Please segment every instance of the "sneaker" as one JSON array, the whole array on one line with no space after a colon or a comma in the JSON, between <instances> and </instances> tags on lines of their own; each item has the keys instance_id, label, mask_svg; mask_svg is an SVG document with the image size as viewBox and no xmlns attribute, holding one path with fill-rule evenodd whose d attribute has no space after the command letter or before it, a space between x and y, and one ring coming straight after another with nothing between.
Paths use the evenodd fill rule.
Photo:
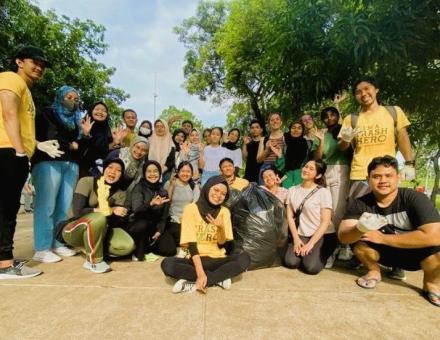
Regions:
<instances>
[{"instance_id":1,"label":"sneaker","mask_svg":"<svg viewBox=\"0 0 440 340\"><path fill-rule=\"evenodd\" d=\"M62 258L57 255L50 250L42 250L44 251L39 251L35 252L34 257L33 255L33 260L45 263L53 263L58 262L62 260Z\"/></svg>"},{"instance_id":2,"label":"sneaker","mask_svg":"<svg viewBox=\"0 0 440 340\"><path fill-rule=\"evenodd\" d=\"M61 246L56 248L55 249L54 247L53 252L60 256L66 257L70 257L76 255L77 253L76 251L72 249L65 246Z\"/></svg>"},{"instance_id":3,"label":"sneaker","mask_svg":"<svg viewBox=\"0 0 440 340\"><path fill-rule=\"evenodd\" d=\"M187 257L187 253L186 249L179 248L179 250L175 257L180 258L185 258Z\"/></svg>"},{"instance_id":4,"label":"sneaker","mask_svg":"<svg viewBox=\"0 0 440 340\"><path fill-rule=\"evenodd\" d=\"M173 293L192 292L196 291L196 286L195 282L188 281L188 280L181 279L177 281L173 287L172 290Z\"/></svg>"},{"instance_id":5,"label":"sneaker","mask_svg":"<svg viewBox=\"0 0 440 340\"><path fill-rule=\"evenodd\" d=\"M216 285L217 286L222 288L226 290L229 290L231 288L232 282L230 278L225 280L224 280L220 282L217 282Z\"/></svg>"},{"instance_id":6,"label":"sneaker","mask_svg":"<svg viewBox=\"0 0 440 340\"><path fill-rule=\"evenodd\" d=\"M348 246L344 246L339 250L338 259L343 261L347 261L351 260L354 254L353 253L350 247L350 246L346 245Z\"/></svg>"},{"instance_id":7,"label":"sneaker","mask_svg":"<svg viewBox=\"0 0 440 340\"><path fill-rule=\"evenodd\" d=\"M390 270L387 274L388 277L395 280L405 280L406 278L405 271L402 269L397 267L393 267L392 266L391 271Z\"/></svg>"},{"instance_id":8,"label":"sneaker","mask_svg":"<svg viewBox=\"0 0 440 340\"><path fill-rule=\"evenodd\" d=\"M336 259L336 255L334 252L327 260L325 267L326 269L330 269L333 268L334 263Z\"/></svg>"},{"instance_id":9,"label":"sneaker","mask_svg":"<svg viewBox=\"0 0 440 340\"><path fill-rule=\"evenodd\" d=\"M14 260L13 265L9 267L5 268L0 268L0 279L23 279L33 277L41 274L43 272L27 266L25 266L25 262L17 261Z\"/></svg>"},{"instance_id":10,"label":"sneaker","mask_svg":"<svg viewBox=\"0 0 440 340\"><path fill-rule=\"evenodd\" d=\"M103 261L93 264L88 261L87 261L83 264L83 268L87 269L95 273L105 273L111 271L111 267L104 261Z\"/></svg>"}]
</instances>

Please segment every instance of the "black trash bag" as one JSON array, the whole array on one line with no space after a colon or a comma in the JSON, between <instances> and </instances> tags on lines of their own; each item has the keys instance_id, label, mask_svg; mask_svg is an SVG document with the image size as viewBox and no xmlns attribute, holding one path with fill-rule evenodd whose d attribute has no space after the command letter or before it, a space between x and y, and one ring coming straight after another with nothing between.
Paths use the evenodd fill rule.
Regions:
<instances>
[{"instance_id":1,"label":"black trash bag","mask_svg":"<svg viewBox=\"0 0 440 340\"><path fill-rule=\"evenodd\" d=\"M251 183L243 192L236 192L231 190L230 198L226 204L231 211L233 229L236 246L242 249L248 253L251 259L251 263L249 269L256 269L270 267L276 265L280 265L286 249L287 241L287 225L285 208L283 204L279 199L269 192L255 183Z\"/></svg>"}]
</instances>

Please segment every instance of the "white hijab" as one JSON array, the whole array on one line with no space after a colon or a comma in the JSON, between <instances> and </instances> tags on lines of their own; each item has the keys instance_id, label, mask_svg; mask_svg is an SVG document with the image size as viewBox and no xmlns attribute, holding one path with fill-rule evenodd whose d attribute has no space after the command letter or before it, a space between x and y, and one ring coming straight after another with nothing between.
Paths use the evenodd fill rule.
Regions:
<instances>
[{"instance_id":1,"label":"white hijab","mask_svg":"<svg viewBox=\"0 0 440 340\"><path fill-rule=\"evenodd\" d=\"M165 129L165 134L162 136L157 136L155 128L152 136L150 137L149 142L150 145L149 150L148 159L157 161L161 165L165 165L167 158L170 153L172 148L174 145L170 131L168 125L166 121L162 119L158 119L155 123L159 121L164 125Z\"/></svg>"}]
</instances>

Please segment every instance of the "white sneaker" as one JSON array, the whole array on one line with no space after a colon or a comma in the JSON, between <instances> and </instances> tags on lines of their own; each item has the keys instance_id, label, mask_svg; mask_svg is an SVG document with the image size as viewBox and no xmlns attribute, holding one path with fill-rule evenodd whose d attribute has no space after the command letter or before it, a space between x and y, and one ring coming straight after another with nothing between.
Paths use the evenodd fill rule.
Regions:
<instances>
[{"instance_id":1,"label":"white sneaker","mask_svg":"<svg viewBox=\"0 0 440 340\"><path fill-rule=\"evenodd\" d=\"M66 257L70 257L76 255L77 253L76 251L72 249L67 247L68 246L61 246L56 248L55 249L54 247L53 252L60 256Z\"/></svg>"},{"instance_id":2,"label":"white sneaker","mask_svg":"<svg viewBox=\"0 0 440 340\"><path fill-rule=\"evenodd\" d=\"M350 246L346 245L348 246L341 246L340 251L339 249L338 259L340 260L347 261L351 260L351 259L353 256L354 255L350 247Z\"/></svg>"},{"instance_id":3,"label":"white sneaker","mask_svg":"<svg viewBox=\"0 0 440 340\"><path fill-rule=\"evenodd\" d=\"M174 257L181 258L186 258L187 254L187 251L181 248L179 248L179 250L176 256Z\"/></svg>"},{"instance_id":4,"label":"white sneaker","mask_svg":"<svg viewBox=\"0 0 440 340\"><path fill-rule=\"evenodd\" d=\"M173 287L172 290L173 293L192 292L196 291L196 286L195 282L188 281L188 280L181 279L177 281Z\"/></svg>"},{"instance_id":5,"label":"white sneaker","mask_svg":"<svg viewBox=\"0 0 440 340\"><path fill-rule=\"evenodd\" d=\"M83 264L83 268L87 269L95 273L105 273L111 271L111 267L104 261L103 261L93 264L88 261L87 261Z\"/></svg>"},{"instance_id":6,"label":"white sneaker","mask_svg":"<svg viewBox=\"0 0 440 340\"><path fill-rule=\"evenodd\" d=\"M336 254L334 252L327 260L325 267L327 269L331 269L333 266L336 258Z\"/></svg>"},{"instance_id":7,"label":"white sneaker","mask_svg":"<svg viewBox=\"0 0 440 340\"><path fill-rule=\"evenodd\" d=\"M220 282L216 283L216 286L218 286L226 290L229 290L231 288L232 282L230 278L225 280L224 280Z\"/></svg>"},{"instance_id":8,"label":"white sneaker","mask_svg":"<svg viewBox=\"0 0 440 340\"><path fill-rule=\"evenodd\" d=\"M61 261L62 259L61 257L54 253L50 250L42 250L44 251L39 251L35 252L34 257L33 255L33 260L45 263L53 263Z\"/></svg>"}]
</instances>

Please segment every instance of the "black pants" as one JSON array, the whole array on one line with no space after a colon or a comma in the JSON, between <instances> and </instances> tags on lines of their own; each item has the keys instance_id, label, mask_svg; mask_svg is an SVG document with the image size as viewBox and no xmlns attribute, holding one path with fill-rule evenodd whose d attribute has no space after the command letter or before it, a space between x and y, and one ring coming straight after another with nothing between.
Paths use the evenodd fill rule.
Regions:
<instances>
[{"instance_id":1,"label":"black pants","mask_svg":"<svg viewBox=\"0 0 440 340\"><path fill-rule=\"evenodd\" d=\"M202 264L207 277L207 285L210 286L222 281L236 276L247 270L250 264L250 258L247 253L243 252L239 254L235 254L227 256L223 258L219 258L201 257ZM161 264L162 269L165 275L178 279L183 279L194 282L198 279L192 259L169 257L163 260Z\"/></svg>"},{"instance_id":2,"label":"black pants","mask_svg":"<svg viewBox=\"0 0 440 340\"><path fill-rule=\"evenodd\" d=\"M295 269L300 267L305 273L313 275L317 274L324 268L328 258L333 253L335 249L337 244L337 240L336 233L332 233L330 234L325 234L314 246L309 254L305 256L297 256L293 251L293 245L291 242L288 246L285 256L285 266L289 268ZM299 236L305 245L312 238L310 237Z\"/></svg>"},{"instance_id":3,"label":"black pants","mask_svg":"<svg viewBox=\"0 0 440 340\"><path fill-rule=\"evenodd\" d=\"M143 260L146 252L152 252L158 255L165 256L174 256L176 253L176 247L173 236L166 229L155 242L152 237L156 231L156 223L141 218L136 220L126 228L127 231L134 240L136 248L134 252L135 255L138 259Z\"/></svg>"},{"instance_id":4,"label":"black pants","mask_svg":"<svg viewBox=\"0 0 440 340\"><path fill-rule=\"evenodd\" d=\"M168 220L167 226L167 230L172 236L175 243L176 247L179 247L180 245L180 244L181 224L169 221Z\"/></svg>"},{"instance_id":5,"label":"black pants","mask_svg":"<svg viewBox=\"0 0 440 340\"><path fill-rule=\"evenodd\" d=\"M20 198L22 189L26 181L29 171L29 162L28 157L17 157L13 148L0 148L0 261L13 259L13 241L16 225L16 218L20 205Z\"/></svg>"}]
</instances>

